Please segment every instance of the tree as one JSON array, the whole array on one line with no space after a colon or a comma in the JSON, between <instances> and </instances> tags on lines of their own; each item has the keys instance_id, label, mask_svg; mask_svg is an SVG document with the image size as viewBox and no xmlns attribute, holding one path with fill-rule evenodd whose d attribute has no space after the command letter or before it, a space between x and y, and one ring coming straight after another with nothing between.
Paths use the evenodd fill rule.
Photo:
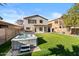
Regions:
<instances>
[{"instance_id":1,"label":"tree","mask_svg":"<svg viewBox=\"0 0 79 59\"><path fill-rule=\"evenodd\" d=\"M70 30L70 27L74 27L75 31L74 31L76 34L76 26L78 26L79 24L79 4L73 4L75 5L71 7L66 14L61 17L65 20L64 21L65 26L69 28Z\"/></svg>"}]
</instances>

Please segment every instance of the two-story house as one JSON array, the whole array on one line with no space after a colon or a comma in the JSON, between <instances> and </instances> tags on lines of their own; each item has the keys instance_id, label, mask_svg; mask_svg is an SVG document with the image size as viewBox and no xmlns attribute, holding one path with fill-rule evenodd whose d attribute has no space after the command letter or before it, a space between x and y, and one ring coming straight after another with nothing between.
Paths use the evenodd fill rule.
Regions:
<instances>
[{"instance_id":1,"label":"two-story house","mask_svg":"<svg viewBox=\"0 0 79 59\"><path fill-rule=\"evenodd\" d=\"M32 15L34 16L25 17L23 18L23 22L24 30L26 31L30 31L38 33L41 33L48 32L48 19L45 18L39 15Z\"/></svg>"}]
</instances>

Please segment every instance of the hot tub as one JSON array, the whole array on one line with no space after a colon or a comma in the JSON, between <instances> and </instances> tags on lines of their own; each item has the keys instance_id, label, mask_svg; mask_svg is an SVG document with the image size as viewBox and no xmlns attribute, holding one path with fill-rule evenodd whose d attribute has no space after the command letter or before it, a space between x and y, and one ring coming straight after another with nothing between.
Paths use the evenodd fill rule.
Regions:
<instances>
[{"instance_id":1,"label":"hot tub","mask_svg":"<svg viewBox=\"0 0 79 59\"><path fill-rule=\"evenodd\" d=\"M28 46L37 46L37 38L34 34L23 32L21 33L11 40L12 44L12 49L14 50L18 50L22 47L21 46L25 45L24 46L30 45Z\"/></svg>"}]
</instances>

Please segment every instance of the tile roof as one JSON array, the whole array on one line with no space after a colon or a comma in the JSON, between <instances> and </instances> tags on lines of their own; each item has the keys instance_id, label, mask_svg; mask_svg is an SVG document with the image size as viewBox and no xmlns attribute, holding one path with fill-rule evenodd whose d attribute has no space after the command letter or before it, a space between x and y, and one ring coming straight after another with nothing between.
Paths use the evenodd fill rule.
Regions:
<instances>
[{"instance_id":1,"label":"tile roof","mask_svg":"<svg viewBox=\"0 0 79 59\"><path fill-rule=\"evenodd\" d=\"M33 16L24 17L24 19L26 19L34 17L40 17L46 20L48 20L48 19L43 17L39 15L31 15Z\"/></svg>"}]
</instances>

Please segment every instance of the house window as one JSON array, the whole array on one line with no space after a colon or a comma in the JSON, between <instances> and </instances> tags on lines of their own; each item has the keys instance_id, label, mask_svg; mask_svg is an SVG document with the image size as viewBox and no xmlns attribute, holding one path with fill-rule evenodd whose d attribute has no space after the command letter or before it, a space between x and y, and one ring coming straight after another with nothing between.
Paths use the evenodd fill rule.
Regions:
<instances>
[{"instance_id":1,"label":"house window","mask_svg":"<svg viewBox=\"0 0 79 59\"><path fill-rule=\"evenodd\" d=\"M26 30L30 30L30 27L26 27Z\"/></svg>"},{"instance_id":2,"label":"house window","mask_svg":"<svg viewBox=\"0 0 79 59\"><path fill-rule=\"evenodd\" d=\"M36 33L36 29L35 27L35 31Z\"/></svg>"},{"instance_id":3,"label":"house window","mask_svg":"<svg viewBox=\"0 0 79 59\"><path fill-rule=\"evenodd\" d=\"M43 23L43 20L40 20L40 23Z\"/></svg>"},{"instance_id":4,"label":"house window","mask_svg":"<svg viewBox=\"0 0 79 59\"><path fill-rule=\"evenodd\" d=\"M39 27L39 30L42 31L44 29L41 27Z\"/></svg>"},{"instance_id":5,"label":"house window","mask_svg":"<svg viewBox=\"0 0 79 59\"><path fill-rule=\"evenodd\" d=\"M52 28L52 33L54 30L54 28Z\"/></svg>"},{"instance_id":6,"label":"house window","mask_svg":"<svg viewBox=\"0 0 79 59\"><path fill-rule=\"evenodd\" d=\"M55 21L55 24L58 24L58 21Z\"/></svg>"},{"instance_id":7,"label":"house window","mask_svg":"<svg viewBox=\"0 0 79 59\"><path fill-rule=\"evenodd\" d=\"M64 26L62 25L60 26L58 27L60 28L64 28Z\"/></svg>"},{"instance_id":8,"label":"house window","mask_svg":"<svg viewBox=\"0 0 79 59\"><path fill-rule=\"evenodd\" d=\"M61 26L58 27L61 28Z\"/></svg>"},{"instance_id":9,"label":"house window","mask_svg":"<svg viewBox=\"0 0 79 59\"><path fill-rule=\"evenodd\" d=\"M36 20L30 19L28 19L28 23L31 24L35 24L36 22Z\"/></svg>"}]
</instances>

